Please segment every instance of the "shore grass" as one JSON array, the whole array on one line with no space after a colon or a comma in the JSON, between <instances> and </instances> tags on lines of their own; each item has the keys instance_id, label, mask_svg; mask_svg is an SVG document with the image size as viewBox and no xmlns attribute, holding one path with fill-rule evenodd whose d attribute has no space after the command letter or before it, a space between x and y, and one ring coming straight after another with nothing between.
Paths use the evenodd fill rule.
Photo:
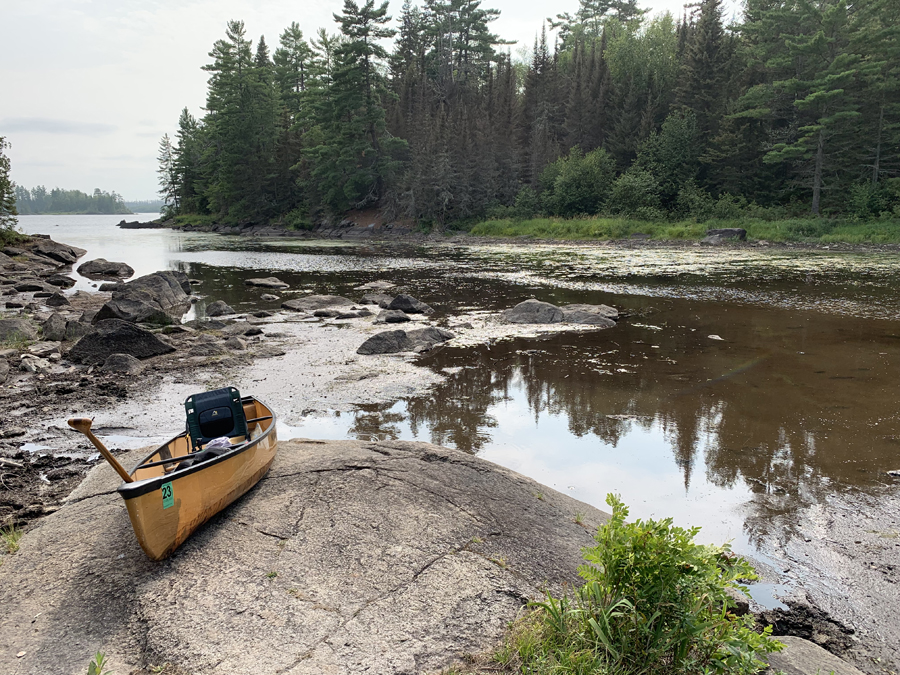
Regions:
<instances>
[{"instance_id":1,"label":"shore grass","mask_svg":"<svg viewBox=\"0 0 900 675\"><path fill-rule=\"evenodd\" d=\"M473 226L469 233L477 236L500 237L528 237L538 239L577 240L600 240L627 239L640 234L655 240L698 240L704 237L708 229L741 228L747 230L748 239L775 242L836 243L900 243L900 218L870 221L859 221L847 219L801 218L768 221L754 218L704 221L700 223L692 221L642 221L623 218L587 217L572 219L550 218L536 218L520 220L502 219L483 221Z\"/></svg>"}]
</instances>

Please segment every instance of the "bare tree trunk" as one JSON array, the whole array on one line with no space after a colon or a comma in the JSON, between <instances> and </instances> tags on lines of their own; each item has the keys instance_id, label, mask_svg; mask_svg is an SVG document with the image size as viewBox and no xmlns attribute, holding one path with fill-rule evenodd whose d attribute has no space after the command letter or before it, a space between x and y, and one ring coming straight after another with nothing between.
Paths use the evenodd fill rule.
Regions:
<instances>
[{"instance_id":1,"label":"bare tree trunk","mask_svg":"<svg viewBox=\"0 0 900 675\"><path fill-rule=\"evenodd\" d=\"M820 130L819 135L816 154L813 184L813 195L811 211L813 215L819 216L820 210L820 203L824 153L824 130Z\"/></svg>"}]
</instances>

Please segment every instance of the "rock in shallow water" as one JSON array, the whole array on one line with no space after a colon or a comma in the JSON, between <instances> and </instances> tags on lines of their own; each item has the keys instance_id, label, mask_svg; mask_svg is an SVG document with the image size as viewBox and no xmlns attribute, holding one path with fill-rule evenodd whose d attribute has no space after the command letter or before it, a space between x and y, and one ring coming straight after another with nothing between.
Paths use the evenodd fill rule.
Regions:
<instances>
[{"instance_id":1,"label":"rock in shallow water","mask_svg":"<svg viewBox=\"0 0 900 675\"><path fill-rule=\"evenodd\" d=\"M125 279L131 277L134 273L134 269L125 263L121 262L112 262L102 258L98 258L81 264L77 269L78 273L90 279L119 278Z\"/></svg>"},{"instance_id":2,"label":"rock in shallow water","mask_svg":"<svg viewBox=\"0 0 900 675\"><path fill-rule=\"evenodd\" d=\"M297 311L310 312L328 307L333 307L353 305L353 301L347 298L341 296L325 295L312 295L307 297L290 300L281 304L283 308Z\"/></svg>"},{"instance_id":3,"label":"rock in shallow water","mask_svg":"<svg viewBox=\"0 0 900 675\"><path fill-rule=\"evenodd\" d=\"M246 285L265 288L276 289L285 289L289 288L289 284L288 284L273 276L274 277L262 278L257 278L247 279L245 282Z\"/></svg>"},{"instance_id":4,"label":"rock in shallow water","mask_svg":"<svg viewBox=\"0 0 900 675\"><path fill-rule=\"evenodd\" d=\"M425 351L440 343L447 341L456 336L449 331L435 327L428 327L407 332L403 330L386 331L375 335L368 339L358 348L357 353L362 355L385 354L407 352L416 352Z\"/></svg>"},{"instance_id":5,"label":"rock in shallow water","mask_svg":"<svg viewBox=\"0 0 900 675\"><path fill-rule=\"evenodd\" d=\"M399 310L408 313L414 313L431 314L434 310L428 305L411 296L404 294L400 294L391 301L387 308L391 310Z\"/></svg>"},{"instance_id":6,"label":"rock in shallow water","mask_svg":"<svg viewBox=\"0 0 900 675\"><path fill-rule=\"evenodd\" d=\"M544 324L559 323L564 320L564 315L562 310L558 307L549 303L532 299L521 302L511 309L505 311L502 315L505 320L510 323L537 324Z\"/></svg>"}]
</instances>

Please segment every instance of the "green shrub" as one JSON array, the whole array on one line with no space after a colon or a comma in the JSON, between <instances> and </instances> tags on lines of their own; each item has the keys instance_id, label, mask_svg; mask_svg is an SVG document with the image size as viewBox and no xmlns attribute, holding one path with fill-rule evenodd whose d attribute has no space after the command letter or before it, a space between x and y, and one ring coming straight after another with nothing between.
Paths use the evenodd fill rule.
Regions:
<instances>
[{"instance_id":1,"label":"green shrub","mask_svg":"<svg viewBox=\"0 0 900 675\"><path fill-rule=\"evenodd\" d=\"M578 147L573 147L567 157L562 157L546 167L540 181L543 191L541 199L545 211L549 214L566 217L584 214L598 214L609 194L615 173L615 162L604 149L597 149L584 155Z\"/></svg>"},{"instance_id":2,"label":"green shrub","mask_svg":"<svg viewBox=\"0 0 900 675\"><path fill-rule=\"evenodd\" d=\"M630 170L618 177L612 185L611 194L606 208L612 213L635 217L641 217L637 214L661 214L659 191L659 183L650 172L635 169Z\"/></svg>"},{"instance_id":3,"label":"green shrub","mask_svg":"<svg viewBox=\"0 0 900 675\"><path fill-rule=\"evenodd\" d=\"M597 546L583 550L586 563L578 570L585 583L570 597L554 598L550 596L515 630L509 646L498 657L521 662L521 671L537 675L555 673L690 674L753 674L762 667L760 655L781 649L781 644L771 638L769 627L761 634L754 631L752 617L737 618L727 609L731 603L725 589L739 586L736 580L757 578L749 563L731 553L729 547L700 545L692 542L700 528L684 529L673 525L671 519L627 522L628 508L612 494L606 500L613 510L612 517L595 535Z\"/></svg>"}]
</instances>

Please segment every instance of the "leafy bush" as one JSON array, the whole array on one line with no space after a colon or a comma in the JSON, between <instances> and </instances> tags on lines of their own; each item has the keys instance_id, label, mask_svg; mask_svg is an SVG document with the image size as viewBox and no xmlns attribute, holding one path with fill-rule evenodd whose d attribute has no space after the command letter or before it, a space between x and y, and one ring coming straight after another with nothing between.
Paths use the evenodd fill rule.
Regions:
<instances>
[{"instance_id":1,"label":"leafy bush","mask_svg":"<svg viewBox=\"0 0 900 675\"><path fill-rule=\"evenodd\" d=\"M660 208L659 184L652 174L643 170L631 169L617 178L612 186L611 194L607 203L607 208L610 212L640 218L653 219L662 215ZM645 218L652 214L655 218Z\"/></svg>"},{"instance_id":2,"label":"leafy bush","mask_svg":"<svg viewBox=\"0 0 900 675\"><path fill-rule=\"evenodd\" d=\"M520 660L522 671L537 675L555 673L690 674L752 674L762 666L760 655L781 649L781 644L770 637L769 627L761 634L754 631L752 617L739 618L730 613L727 587L738 587L737 580L757 578L750 564L730 552L729 546L706 546L692 542L700 528L684 529L672 525L671 519L627 522L628 509L617 497L609 495L606 502L612 507L612 518L595 535L597 546L583 550L586 563L578 571L586 583L571 597L549 598L543 603L536 603L538 610L517 627L507 651L498 655L504 661Z\"/></svg>"},{"instance_id":3,"label":"leafy bush","mask_svg":"<svg viewBox=\"0 0 900 675\"><path fill-rule=\"evenodd\" d=\"M549 214L566 217L582 214L595 214L599 212L609 194L615 173L615 162L604 149L598 149L583 155L579 147L574 147L566 157L561 157L545 168L540 181L543 191L541 196L544 209Z\"/></svg>"}]
</instances>

